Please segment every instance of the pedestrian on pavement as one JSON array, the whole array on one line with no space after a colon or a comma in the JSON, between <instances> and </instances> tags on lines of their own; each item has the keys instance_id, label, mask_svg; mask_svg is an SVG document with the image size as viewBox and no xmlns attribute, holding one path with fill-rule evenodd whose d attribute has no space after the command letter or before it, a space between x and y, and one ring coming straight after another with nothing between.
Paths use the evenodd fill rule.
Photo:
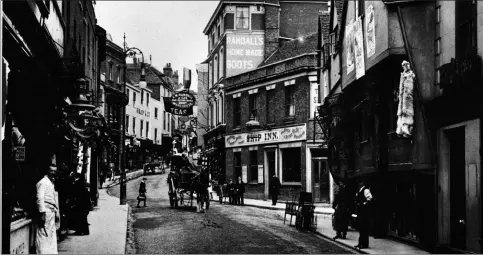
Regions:
<instances>
[{"instance_id":1,"label":"pedestrian on pavement","mask_svg":"<svg viewBox=\"0 0 483 255\"><path fill-rule=\"evenodd\" d=\"M91 209L91 203L90 199L89 192L86 187L87 184L83 175L76 172L74 183L74 209L75 231L74 235L88 235L90 234L89 230L88 215Z\"/></svg>"},{"instance_id":2,"label":"pedestrian on pavement","mask_svg":"<svg viewBox=\"0 0 483 255\"><path fill-rule=\"evenodd\" d=\"M138 202L137 205L138 209L140 207L139 205L142 200L144 203L144 207L146 207L146 199L147 201L146 194L147 193L146 186L146 182L145 184L146 178L143 178L141 184L140 182L139 190L139 194L137 198Z\"/></svg>"},{"instance_id":3,"label":"pedestrian on pavement","mask_svg":"<svg viewBox=\"0 0 483 255\"><path fill-rule=\"evenodd\" d=\"M279 178L276 176L278 175L273 175L272 179L270 183L271 194L272 196L272 205L275 206L277 202L280 191L281 184Z\"/></svg>"},{"instance_id":4,"label":"pedestrian on pavement","mask_svg":"<svg viewBox=\"0 0 483 255\"><path fill-rule=\"evenodd\" d=\"M54 184L57 173L57 168L54 162L49 167L46 174L44 176L36 185L37 195L36 194L37 199L36 203L40 215L37 224L35 241L37 254L58 254L57 245L57 224L60 220L59 208L55 197L55 188Z\"/></svg>"},{"instance_id":5,"label":"pedestrian on pavement","mask_svg":"<svg viewBox=\"0 0 483 255\"><path fill-rule=\"evenodd\" d=\"M237 202L237 204L242 205L244 205L244 197L245 189L244 184L242 180L241 176L239 176L236 184Z\"/></svg>"},{"instance_id":6,"label":"pedestrian on pavement","mask_svg":"<svg viewBox=\"0 0 483 255\"><path fill-rule=\"evenodd\" d=\"M229 203L230 204L235 204L235 187L232 179L230 179L229 182L228 187Z\"/></svg>"},{"instance_id":7,"label":"pedestrian on pavement","mask_svg":"<svg viewBox=\"0 0 483 255\"><path fill-rule=\"evenodd\" d=\"M355 246L356 249L365 249L369 248L369 243L370 221L370 211L371 201L373 198L369 188L365 184L362 180L359 184L359 190L356 197L357 205L357 222L359 233L359 240L358 245Z\"/></svg>"},{"instance_id":8,"label":"pedestrian on pavement","mask_svg":"<svg viewBox=\"0 0 483 255\"><path fill-rule=\"evenodd\" d=\"M335 211L333 215L333 227L336 232L336 236L333 238L334 240L338 238L346 239L347 232L350 221L351 214L349 210L351 198L344 183L339 186L339 190L335 197L333 204L333 208Z\"/></svg>"},{"instance_id":9,"label":"pedestrian on pavement","mask_svg":"<svg viewBox=\"0 0 483 255\"><path fill-rule=\"evenodd\" d=\"M103 187L104 181L105 183L106 177L107 167L104 166L100 169L99 176L100 189L104 188Z\"/></svg>"},{"instance_id":10,"label":"pedestrian on pavement","mask_svg":"<svg viewBox=\"0 0 483 255\"><path fill-rule=\"evenodd\" d=\"M111 162L109 165L109 173L110 181L113 181L114 179L115 174L114 171L114 163Z\"/></svg>"}]
</instances>

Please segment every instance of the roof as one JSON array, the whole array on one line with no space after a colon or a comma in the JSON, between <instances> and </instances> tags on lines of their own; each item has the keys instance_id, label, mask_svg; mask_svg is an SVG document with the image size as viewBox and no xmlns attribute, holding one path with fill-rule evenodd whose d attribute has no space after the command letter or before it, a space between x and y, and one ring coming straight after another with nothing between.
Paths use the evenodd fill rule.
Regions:
<instances>
[{"instance_id":1,"label":"roof","mask_svg":"<svg viewBox=\"0 0 483 255\"><path fill-rule=\"evenodd\" d=\"M249 3L256 3L265 4L265 3L278 5L278 0L247 0L239 1L241 0L235 1L225 1L221 0L210 18L210 19L207 24L203 31L204 34L207 35L211 27L220 13L223 9L222 7L227 4L232 3L244 3L242 4Z\"/></svg>"},{"instance_id":2,"label":"roof","mask_svg":"<svg viewBox=\"0 0 483 255\"><path fill-rule=\"evenodd\" d=\"M158 85L162 85L165 87L173 89L175 88L176 84L172 78L168 77L156 68L149 64L145 64L146 68L145 69L145 77L147 84ZM134 64L127 64L127 79L134 84L139 83L140 79L140 65Z\"/></svg>"},{"instance_id":3,"label":"roof","mask_svg":"<svg viewBox=\"0 0 483 255\"><path fill-rule=\"evenodd\" d=\"M275 52L275 53L266 59L261 63L259 67L262 67L267 65L285 60L308 53L312 53L316 52L317 48L318 40L318 33L314 33L307 36L301 37L285 43L279 48Z\"/></svg>"},{"instance_id":4,"label":"roof","mask_svg":"<svg viewBox=\"0 0 483 255\"><path fill-rule=\"evenodd\" d=\"M325 43L329 43L330 24L330 15L320 15L319 17L321 33L322 33L322 45Z\"/></svg>"}]
</instances>

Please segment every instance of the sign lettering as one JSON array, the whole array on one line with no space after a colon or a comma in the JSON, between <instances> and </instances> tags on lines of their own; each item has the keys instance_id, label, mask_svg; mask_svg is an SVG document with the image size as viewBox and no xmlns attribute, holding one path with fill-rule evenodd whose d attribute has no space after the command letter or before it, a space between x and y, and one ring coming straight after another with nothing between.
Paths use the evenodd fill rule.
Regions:
<instances>
[{"instance_id":1,"label":"sign lettering","mask_svg":"<svg viewBox=\"0 0 483 255\"><path fill-rule=\"evenodd\" d=\"M235 75L249 71L254 69L263 61L264 55L264 35L244 35L228 34L227 37L227 50L226 48L227 57L226 61L227 65L227 77Z\"/></svg>"},{"instance_id":2,"label":"sign lettering","mask_svg":"<svg viewBox=\"0 0 483 255\"><path fill-rule=\"evenodd\" d=\"M234 135L229 135L225 137L225 145L227 148L244 146L262 144L284 142L297 141L302 140L306 140L306 124L298 126L278 129L267 131L262 131L251 134L246 133Z\"/></svg>"}]
</instances>

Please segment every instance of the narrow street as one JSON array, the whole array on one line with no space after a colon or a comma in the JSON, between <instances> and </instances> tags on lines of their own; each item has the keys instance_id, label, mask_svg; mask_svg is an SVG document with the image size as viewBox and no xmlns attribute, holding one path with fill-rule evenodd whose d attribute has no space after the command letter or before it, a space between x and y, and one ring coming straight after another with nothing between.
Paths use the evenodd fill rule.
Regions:
<instances>
[{"instance_id":1,"label":"narrow street","mask_svg":"<svg viewBox=\"0 0 483 255\"><path fill-rule=\"evenodd\" d=\"M189 254L198 253L272 253L298 254L305 253L354 253L339 245L308 232L299 232L295 228L283 224L283 219L278 212L252 207L243 207L211 202L210 209L203 213L196 213L195 200L192 208L170 209L167 193L166 175L152 175L147 177L147 207L136 208L139 183L141 179L130 181L127 185L127 198L135 219L134 226L136 254L159 253ZM110 195L119 196L119 185L109 190Z\"/></svg>"}]
</instances>

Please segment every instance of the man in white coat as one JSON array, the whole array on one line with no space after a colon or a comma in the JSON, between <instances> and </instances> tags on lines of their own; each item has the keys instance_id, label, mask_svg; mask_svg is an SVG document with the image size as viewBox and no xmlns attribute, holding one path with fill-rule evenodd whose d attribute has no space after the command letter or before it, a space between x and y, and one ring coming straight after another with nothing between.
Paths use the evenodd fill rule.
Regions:
<instances>
[{"instance_id":1,"label":"man in white coat","mask_svg":"<svg viewBox=\"0 0 483 255\"><path fill-rule=\"evenodd\" d=\"M37 254L58 254L57 245L57 236L56 229L57 231L56 222L60 220L58 206L55 197L55 190L54 185L55 177L57 173L57 169L55 165L50 165L46 175L36 184L37 192L37 205L40 215L40 219L37 225L37 228L35 241Z\"/></svg>"}]
</instances>

